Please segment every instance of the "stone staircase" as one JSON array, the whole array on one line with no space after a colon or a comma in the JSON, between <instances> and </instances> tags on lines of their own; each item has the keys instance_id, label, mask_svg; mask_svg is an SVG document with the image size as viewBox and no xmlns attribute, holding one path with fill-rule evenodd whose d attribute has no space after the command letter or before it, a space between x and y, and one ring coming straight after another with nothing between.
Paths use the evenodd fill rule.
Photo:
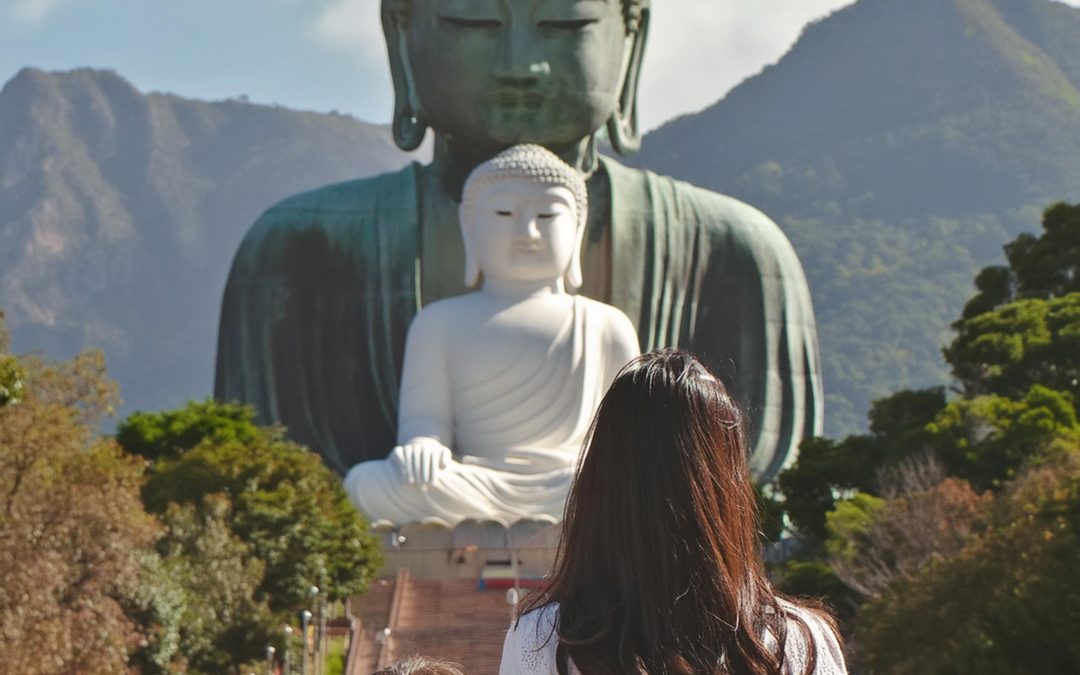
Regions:
<instances>
[{"instance_id":1,"label":"stone staircase","mask_svg":"<svg viewBox=\"0 0 1080 675\"><path fill-rule=\"evenodd\" d=\"M479 590L477 580L465 578L414 578L403 568L395 577L376 580L369 591L352 602L351 611L358 620L358 631L354 636L347 675L368 675L378 668L415 653L461 663L471 675L497 674L503 639L510 622L512 609L507 602L505 590Z\"/></svg>"}]
</instances>

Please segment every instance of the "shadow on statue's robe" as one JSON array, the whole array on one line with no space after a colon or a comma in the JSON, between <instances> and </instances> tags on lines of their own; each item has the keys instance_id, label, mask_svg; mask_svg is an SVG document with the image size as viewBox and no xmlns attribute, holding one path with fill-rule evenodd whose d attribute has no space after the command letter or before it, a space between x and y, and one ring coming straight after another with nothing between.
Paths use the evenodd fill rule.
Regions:
<instances>
[{"instance_id":1,"label":"shadow on statue's robe","mask_svg":"<svg viewBox=\"0 0 1080 675\"><path fill-rule=\"evenodd\" d=\"M415 163L398 172L330 186L289 198L270 209L253 225L236 256L225 292L220 326L215 397L255 404L261 421L285 424L291 437L319 452L330 466L343 473L358 462L384 457L395 444L397 398L407 328L421 301L419 186L425 168ZM587 281L598 248L610 243L610 297L595 297L623 310L635 323L643 351L666 346L688 349L702 357L745 405L753 444L752 472L760 479L773 477L794 454L801 439L821 431L823 400L813 310L803 270L788 240L768 217L739 201L603 158L599 176L608 180L607 218L596 219L593 209L583 257Z\"/></svg>"}]
</instances>

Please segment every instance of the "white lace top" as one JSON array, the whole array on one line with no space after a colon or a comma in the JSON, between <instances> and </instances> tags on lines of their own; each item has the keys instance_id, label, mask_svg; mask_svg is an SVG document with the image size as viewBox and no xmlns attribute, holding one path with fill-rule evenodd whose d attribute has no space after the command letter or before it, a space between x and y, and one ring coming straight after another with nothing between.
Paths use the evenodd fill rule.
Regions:
<instances>
[{"instance_id":1,"label":"white lace top","mask_svg":"<svg viewBox=\"0 0 1080 675\"><path fill-rule=\"evenodd\" d=\"M558 618L558 605L554 604L530 612L522 616L516 626L512 624L505 638L499 675L557 675L556 656L558 638L554 631ZM817 663L812 675L846 675L847 671L841 647L834 634L820 617L797 606L781 601L782 606L798 615L807 625L817 650ZM809 658L809 646L804 633L790 619L786 643L785 675L798 675L802 673ZM570 673L580 675L579 671L571 664ZM766 636L766 645L770 646L770 636Z\"/></svg>"}]
</instances>

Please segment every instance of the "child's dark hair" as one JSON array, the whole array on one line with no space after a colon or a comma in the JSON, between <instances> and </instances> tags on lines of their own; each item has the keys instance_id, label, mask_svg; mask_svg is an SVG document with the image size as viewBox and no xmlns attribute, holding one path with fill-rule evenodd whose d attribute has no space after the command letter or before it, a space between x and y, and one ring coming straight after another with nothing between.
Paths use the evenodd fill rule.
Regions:
<instances>
[{"instance_id":1,"label":"child's dark hair","mask_svg":"<svg viewBox=\"0 0 1080 675\"><path fill-rule=\"evenodd\" d=\"M396 662L377 671L372 675L465 675L465 671L460 664L421 655L414 655Z\"/></svg>"}]
</instances>

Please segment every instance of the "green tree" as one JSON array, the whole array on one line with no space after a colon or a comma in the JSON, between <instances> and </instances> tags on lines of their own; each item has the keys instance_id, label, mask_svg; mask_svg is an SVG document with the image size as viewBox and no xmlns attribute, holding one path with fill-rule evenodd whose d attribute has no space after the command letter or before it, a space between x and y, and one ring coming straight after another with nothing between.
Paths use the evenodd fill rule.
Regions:
<instances>
[{"instance_id":1,"label":"green tree","mask_svg":"<svg viewBox=\"0 0 1080 675\"><path fill-rule=\"evenodd\" d=\"M102 416L117 405L116 385L106 377L103 358L99 352L84 352L70 362L56 363L1 354L15 364L25 382L18 405L0 405L0 580L0 637L4 643L3 670L28 674L66 672L127 673L129 654L152 634L128 609L141 605L140 588L159 528L143 509L139 497L144 462L124 454L116 444L98 437L96 430ZM6 334L1 319L0 334Z\"/></svg>"},{"instance_id":2,"label":"green tree","mask_svg":"<svg viewBox=\"0 0 1080 675\"><path fill-rule=\"evenodd\" d=\"M13 356L0 353L0 406L4 406L17 403L21 400L23 393L23 375L17 359Z\"/></svg>"},{"instance_id":3,"label":"green tree","mask_svg":"<svg viewBox=\"0 0 1080 675\"><path fill-rule=\"evenodd\" d=\"M827 536L825 515L834 508L838 491L852 485L851 469L854 464L853 458L862 453L852 451L855 443L843 443L829 438L810 438L801 442L798 460L792 467L782 472L778 479L779 490L784 495L784 506L790 520L799 534L810 542L823 543Z\"/></svg>"},{"instance_id":4,"label":"green tree","mask_svg":"<svg viewBox=\"0 0 1080 675\"><path fill-rule=\"evenodd\" d=\"M1022 299L1051 299L1080 291L1080 205L1056 203L1044 211L1042 223L1043 233L1039 236L1024 233L1004 247L1008 266L993 266L985 268L976 276L977 292L965 306L961 321L992 311L998 307Z\"/></svg>"},{"instance_id":5,"label":"green tree","mask_svg":"<svg viewBox=\"0 0 1080 675\"><path fill-rule=\"evenodd\" d=\"M1080 206L1059 204L1045 211L1041 236L1023 235L1005 247L1009 266L987 267L976 276L977 292L953 326L956 338L943 350L956 382L957 397L948 401L942 388L893 394L872 404L869 434L840 440L812 439L803 444L797 463L778 480L789 516L808 540L803 559L781 567L780 584L825 589L839 583L860 596L855 641L867 673L966 673L1075 672L1080 665L1073 635L1080 629L1077 607L1080 495L1080 425L1076 408L1080 386Z\"/></svg>"},{"instance_id":6,"label":"green tree","mask_svg":"<svg viewBox=\"0 0 1080 675\"><path fill-rule=\"evenodd\" d=\"M826 524L829 535L825 549L833 556L845 561L855 561L861 554L861 541L866 539L872 529L874 522L886 505L885 500L867 493L857 493L851 497L839 501L833 510L826 515Z\"/></svg>"},{"instance_id":7,"label":"green tree","mask_svg":"<svg viewBox=\"0 0 1080 675\"><path fill-rule=\"evenodd\" d=\"M118 426L117 440L132 455L150 459L142 494L147 509L158 516L166 530L158 545L162 570L172 584L161 593L179 592L182 597L180 629L174 638L190 672L216 673L234 669L259 657L266 644L276 642L281 623L293 621L297 612L308 607L310 586L319 585L333 601L363 591L380 564L378 544L361 516L348 501L339 477L324 466L318 456L284 438L281 428L257 426L251 407L209 400L190 403L177 410L132 415Z\"/></svg>"},{"instance_id":8,"label":"green tree","mask_svg":"<svg viewBox=\"0 0 1080 675\"><path fill-rule=\"evenodd\" d=\"M826 543L829 565L844 584L864 597L876 597L896 585L900 580L913 578L934 561L955 555L980 527L988 497L977 493L967 482L953 478L946 478L933 485L925 486L884 499L861 493L841 502L828 516L830 538Z\"/></svg>"},{"instance_id":9,"label":"green tree","mask_svg":"<svg viewBox=\"0 0 1080 675\"><path fill-rule=\"evenodd\" d=\"M784 504L773 495L767 493L760 485L755 485L755 491L758 499L759 509L759 522L760 534L766 542L777 542L781 537L784 530Z\"/></svg>"},{"instance_id":10,"label":"green tree","mask_svg":"<svg viewBox=\"0 0 1080 675\"><path fill-rule=\"evenodd\" d=\"M822 601L834 611L842 623L850 621L854 616L858 605L859 597L844 584L827 564L817 560L807 560L791 559L776 567L771 574L776 589L790 596Z\"/></svg>"},{"instance_id":11,"label":"green tree","mask_svg":"<svg viewBox=\"0 0 1080 675\"><path fill-rule=\"evenodd\" d=\"M183 625L183 613L188 599L185 590L170 573L162 559L155 550L151 549L140 554L140 580L134 592L125 602L125 612L143 631L137 647L129 656L129 663L139 675L156 675L182 673L188 672L186 659L181 650L181 633Z\"/></svg>"},{"instance_id":12,"label":"green tree","mask_svg":"<svg viewBox=\"0 0 1080 675\"><path fill-rule=\"evenodd\" d=\"M265 599L256 599L264 577L265 563L256 557L252 546L235 535L229 525L231 503L222 494L211 494L195 505L169 504L161 516L166 535L157 543L162 558L161 573L183 593L184 600L178 623L177 651L184 656L189 673L222 673L259 658L267 643L275 639L279 622L270 611Z\"/></svg>"},{"instance_id":13,"label":"green tree","mask_svg":"<svg viewBox=\"0 0 1080 675\"><path fill-rule=\"evenodd\" d=\"M278 438L265 438L254 444L204 442L178 459L157 464L150 475L143 494L149 510L160 513L171 503L196 505L208 494L226 495L231 503L229 526L236 535L252 545L255 555L267 564L261 589L273 610L291 613L304 607L312 583L324 588L334 600L363 591L375 570L378 556L377 544L357 510L349 503L337 477L315 455L301 447Z\"/></svg>"},{"instance_id":14,"label":"green tree","mask_svg":"<svg viewBox=\"0 0 1080 675\"><path fill-rule=\"evenodd\" d=\"M879 493L879 474L884 469L898 464L907 458L921 455L935 448L937 441L928 427L946 407L945 389L937 387L923 390L901 391L873 403L869 414L870 434L847 437L840 441L824 438L807 439L800 446L800 454L795 464L780 475L778 482L789 517L800 533L819 545L828 537L826 514L834 508L839 495L854 490Z\"/></svg>"},{"instance_id":15,"label":"green tree","mask_svg":"<svg viewBox=\"0 0 1080 675\"><path fill-rule=\"evenodd\" d=\"M963 394L970 397L991 394L1020 398L1034 383L1075 394L1080 393L1080 205L1058 203L1044 211L1041 235L1022 234L1004 247L1008 265L984 268L976 277L976 293L967 304L960 319L953 324L957 337L943 351Z\"/></svg>"},{"instance_id":16,"label":"green tree","mask_svg":"<svg viewBox=\"0 0 1080 675\"><path fill-rule=\"evenodd\" d=\"M899 392L873 403L870 413L870 434L840 440L814 439L803 442L797 463L780 476L779 486L786 499L789 517L801 532L820 543L825 537L825 514L835 506L836 495L847 490L878 491L876 472L918 452L935 451L950 473L972 481L977 487L990 487L1012 474L1028 456L1038 455L1055 434L1070 433L1075 426L1075 403L1080 393L1080 292L1074 292L1076 270L1080 269L1080 206L1057 205L1047 211L1042 238L1024 235L1005 248L1013 267L986 268L977 279L979 291L966 308L965 317L955 323L956 337L943 351L964 397L947 405L943 388ZM1062 406L1065 400L1071 403L1073 415Z\"/></svg>"},{"instance_id":17,"label":"green tree","mask_svg":"<svg viewBox=\"0 0 1080 675\"><path fill-rule=\"evenodd\" d=\"M17 358L9 353L10 347L10 336L4 322L4 312L0 309L0 407L20 402L23 392L23 383L24 375Z\"/></svg>"},{"instance_id":18,"label":"green tree","mask_svg":"<svg viewBox=\"0 0 1080 675\"><path fill-rule=\"evenodd\" d=\"M221 495L229 502L227 521L230 532L251 547L254 557L265 564L263 580L257 591L274 612L289 615L305 607L311 584L319 585L336 601L362 591L378 568L380 555L377 540L370 532L365 521L348 500L338 476L322 464L320 457L303 447L284 439L280 428L248 428L251 419L246 408L209 401L189 404L185 409L154 417L166 431L151 424L126 424L125 429L138 429L153 442L134 446L179 449L171 458L163 452L150 468L143 494L146 506L152 513L165 514L170 504L198 506L210 495ZM212 420L206 424L196 419L204 411ZM188 420L184 424L172 425L176 419ZM192 428L205 433L200 439Z\"/></svg>"},{"instance_id":19,"label":"green tree","mask_svg":"<svg viewBox=\"0 0 1080 675\"><path fill-rule=\"evenodd\" d=\"M1014 399L996 395L957 400L949 404L927 428L936 438L935 445L950 474L970 481L980 489L995 488L1016 474L1024 464L1042 459L1062 442L1080 437L1080 427L1072 395L1035 384L1021 397Z\"/></svg>"},{"instance_id":20,"label":"green tree","mask_svg":"<svg viewBox=\"0 0 1080 675\"><path fill-rule=\"evenodd\" d=\"M1035 384L1080 395L1080 292L1073 293L1048 299L1026 299L1012 302L955 323L956 337L943 352L964 395L969 397L990 394L1019 398Z\"/></svg>"},{"instance_id":21,"label":"green tree","mask_svg":"<svg viewBox=\"0 0 1080 675\"><path fill-rule=\"evenodd\" d=\"M913 578L903 579L861 609L855 630L861 659L867 673L924 674L978 673L986 675L1025 673L1063 673L1080 671L1080 645L1075 638L1080 632L1080 479L1080 450L1075 447L1041 466L1028 470L996 497L988 512L993 515L993 525L968 543L959 554L936 561Z\"/></svg>"},{"instance_id":22,"label":"green tree","mask_svg":"<svg viewBox=\"0 0 1080 675\"><path fill-rule=\"evenodd\" d=\"M193 402L177 410L157 412L136 412L121 422L117 427L116 439L128 452L140 455L150 460L177 457L206 439L221 443L232 441L243 443L253 442L267 433L256 424L256 413L252 407L234 403L221 403L208 399L203 401Z\"/></svg>"}]
</instances>

